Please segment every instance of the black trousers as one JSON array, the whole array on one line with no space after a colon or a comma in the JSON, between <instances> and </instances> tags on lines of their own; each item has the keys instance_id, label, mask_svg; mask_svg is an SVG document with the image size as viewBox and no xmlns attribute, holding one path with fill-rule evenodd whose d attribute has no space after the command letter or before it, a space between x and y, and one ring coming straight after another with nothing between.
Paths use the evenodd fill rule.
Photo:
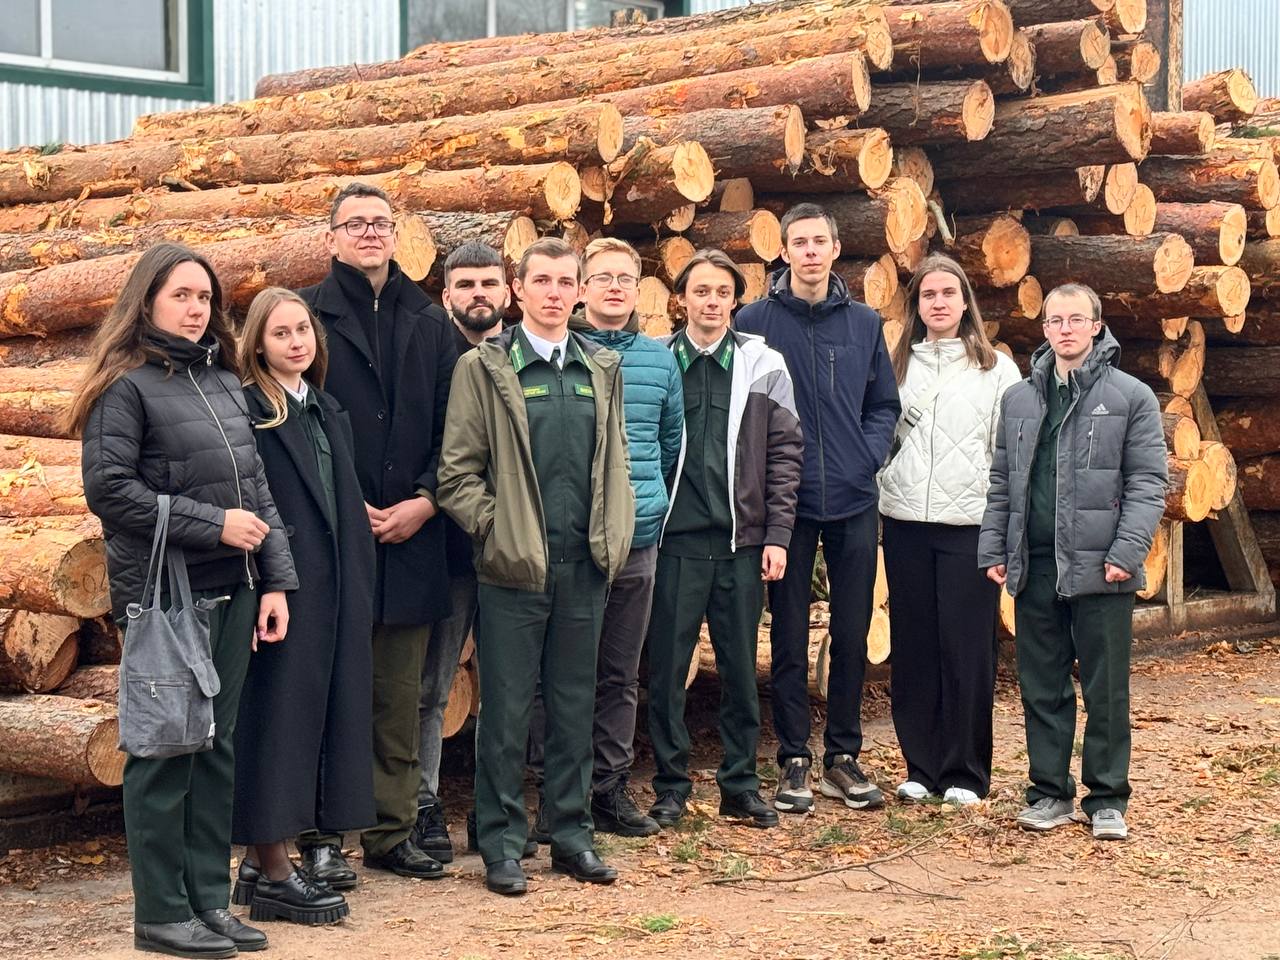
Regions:
<instances>
[{"instance_id":1,"label":"black trousers","mask_svg":"<svg viewBox=\"0 0 1280 960\"><path fill-rule=\"evenodd\" d=\"M996 661L995 621L1000 589L976 566L978 527L902 521L884 516L882 537L886 575L891 599L889 607L892 643L891 699L893 720L910 779L939 794L951 787L965 788L983 796L989 793L993 745L992 722Z\"/></svg>"},{"instance_id":2,"label":"black trousers","mask_svg":"<svg viewBox=\"0 0 1280 960\"><path fill-rule=\"evenodd\" d=\"M810 758L810 706L808 687L808 654L811 583L818 542L822 542L830 586L830 656L824 764L829 767L836 755L859 756L863 740L860 714L866 662L866 637L872 615L879 515L874 506L859 514L836 521L795 520L785 577L768 585L771 614L771 681L773 724L779 741L778 762L781 767L791 757Z\"/></svg>"}]
</instances>

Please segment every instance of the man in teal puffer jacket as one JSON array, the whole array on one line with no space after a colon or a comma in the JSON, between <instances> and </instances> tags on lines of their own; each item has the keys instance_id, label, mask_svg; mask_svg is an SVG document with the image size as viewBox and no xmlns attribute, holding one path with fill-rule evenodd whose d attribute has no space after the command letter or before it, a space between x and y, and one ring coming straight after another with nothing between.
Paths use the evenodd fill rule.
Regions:
<instances>
[{"instance_id":1,"label":"man in teal puffer jacket","mask_svg":"<svg viewBox=\"0 0 1280 960\"><path fill-rule=\"evenodd\" d=\"M679 458L684 426L683 381L672 352L640 331L635 309L641 266L640 256L626 241L606 237L590 243L585 254L584 309L572 316L569 327L621 355L626 428L636 509L635 532L627 562L610 587L599 648L593 740L594 756L591 811L597 831L632 836L657 834L658 824L638 809L626 789L634 756L633 746L638 697L638 664L649 621L656 569L657 545L669 504L669 483ZM538 773L540 744L533 744L531 764Z\"/></svg>"}]
</instances>

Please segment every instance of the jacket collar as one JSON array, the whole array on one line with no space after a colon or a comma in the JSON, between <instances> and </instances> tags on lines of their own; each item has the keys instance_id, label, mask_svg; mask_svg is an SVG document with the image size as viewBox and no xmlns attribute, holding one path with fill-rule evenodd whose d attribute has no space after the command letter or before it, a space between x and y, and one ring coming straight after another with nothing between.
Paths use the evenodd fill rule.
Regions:
<instances>
[{"instance_id":1,"label":"jacket collar","mask_svg":"<svg viewBox=\"0 0 1280 960\"><path fill-rule=\"evenodd\" d=\"M300 423L290 422L293 412L291 407L290 417L272 430L286 451L305 487L323 516L328 513L328 500L321 481L315 453ZM245 386L244 391L255 427L272 418L272 410L265 396L257 385L252 383ZM320 420L324 422L323 412L327 409L324 396L311 384L307 396L307 405L315 404L322 413ZM296 403L286 393L286 402Z\"/></svg>"},{"instance_id":2,"label":"jacket collar","mask_svg":"<svg viewBox=\"0 0 1280 960\"><path fill-rule=\"evenodd\" d=\"M681 331L675 338L672 349L682 372L686 372L692 363L702 354L689 338L686 331ZM731 369L734 356L737 351L737 345L731 329L727 329L720 342L710 356L712 360L726 370Z\"/></svg>"},{"instance_id":3,"label":"jacket collar","mask_svg":"<svg viewBox=\"0 0 1280 960\"><path fill-rule=\"evenodd\" d=\"M1077 386L1082 389L1091 386L1109 366L1119 366L1120 345L1104 322L1098 334L1094 337L1092 350L1082 366L1070 374ZM1051 345L1046 340L1032 355L1030 379L1040 393L1044 394L1051 382L1055 360Z\"/></svg>"},{"instance_id":4,"label":"jacket collar","mask_svg":"<svg viewBox=\"0 0 1280 960\"><path fill-rule=\"evenodd\" d=\"M829 278L829 287L826 299L817 304L812 305L793 294L790 287L790 267L784 267L770 277L769 299L773 300L793 314L808 319L819 319L832 313L852 302L847 286L839 276L832 272Z\"/></svg>"},{"instance_id":5,"label":"jacket collar","mask_svg":"<svg viewBox=\"0 0 1280 960\"><path fill-rule=\"evenodd\" d=\"M585 313L585 307L580 307L571 314L569 321L569 329L583 334L592 339L600 341L609 338L618 338L626 334L634 335L640 333L640 322L638 312L634 311L622 328L604 330L594 327L587 319Z\"/></svg>"},{"instance_id":6,"label":"jacket collar","mask_svg":"<svg viewBox=\"0 0 1280 960\"><path fill-rule=\"evenodd\" d=\"M152 326L144 334L144 345L154 351L148 362L167 368L185 368L198 363L211 365L220 359L220 343L208 332L197 342L168 333Z\"/></svg>"},{"instance_id":7,"label":"jacket collar","mask_svg":"<svg viewBox=\"0 0 1280 960\"><path fill-rule=\"evenodd\" d=\"M331 273L343 295L359 315L372 311L375 298L371 282L363 272L335 258L331 262ZM391 260L388 265L388 278L377 298L380 309L392 306L398 298L403 282L403 273L396 260Z\"/></svg>"}]
</instances>

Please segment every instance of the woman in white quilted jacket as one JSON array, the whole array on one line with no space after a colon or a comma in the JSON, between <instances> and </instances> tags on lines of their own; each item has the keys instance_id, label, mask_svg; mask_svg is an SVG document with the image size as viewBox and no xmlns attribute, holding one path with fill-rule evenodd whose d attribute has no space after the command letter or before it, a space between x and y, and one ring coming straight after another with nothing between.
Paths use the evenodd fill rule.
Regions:
<instances>
[{"instance_id":1,"label":"woman in white quilted jacket","mask_svg":"<svg viewBox=\"0 0 1280 960\"><path fill-rule=\"evenodd\" d=\"M978 570L976 555L1002 394L1021 378L1016 364L989 344L971 285L959 264L936 254L923 261L909 282L907 324L891 358L903 406L890 459L880 475L880 498L892 644L892 713L908 776L896 791L901 800L919 802L942 795L943 801L961 806L978 802L989 792L992 755L992 722L996 658L995 624L999 589Z\"/></svg>"}]
</instances>

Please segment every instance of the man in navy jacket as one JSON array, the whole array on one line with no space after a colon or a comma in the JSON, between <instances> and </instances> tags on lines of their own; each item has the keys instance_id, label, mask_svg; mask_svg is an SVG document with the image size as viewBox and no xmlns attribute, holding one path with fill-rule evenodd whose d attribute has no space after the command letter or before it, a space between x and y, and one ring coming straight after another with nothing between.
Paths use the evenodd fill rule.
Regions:
<instances>
[{"instance_id":1,"label":"man in navy jacket","mask_svg":"<svg viewBox=\"0 0 1280 960\"><path fill-rule=\"evenodd\" d=\"M774 804L780 811L804 813L812 809L809 699L807 686L809 601L816 550L821 539L830 585L831 609L827 724L820 791L856 810L882 805L882 791L863 774L857 762L862 744L860 711L866 659L866 636L872 612L878 531L876 474L887 457L900 410L897 388L877 313L852 299L843 281L830 271L840 251L837 223L820 205L802 202L782 217L783 259L789 266L772 277L768 297L742 308L734 324L739 331L760 335L784 356L792 378L805 442L803 471L787 569L782 580L770 584L773 723L778 740L779 782Z\"/></svg>"}]
</instances>

